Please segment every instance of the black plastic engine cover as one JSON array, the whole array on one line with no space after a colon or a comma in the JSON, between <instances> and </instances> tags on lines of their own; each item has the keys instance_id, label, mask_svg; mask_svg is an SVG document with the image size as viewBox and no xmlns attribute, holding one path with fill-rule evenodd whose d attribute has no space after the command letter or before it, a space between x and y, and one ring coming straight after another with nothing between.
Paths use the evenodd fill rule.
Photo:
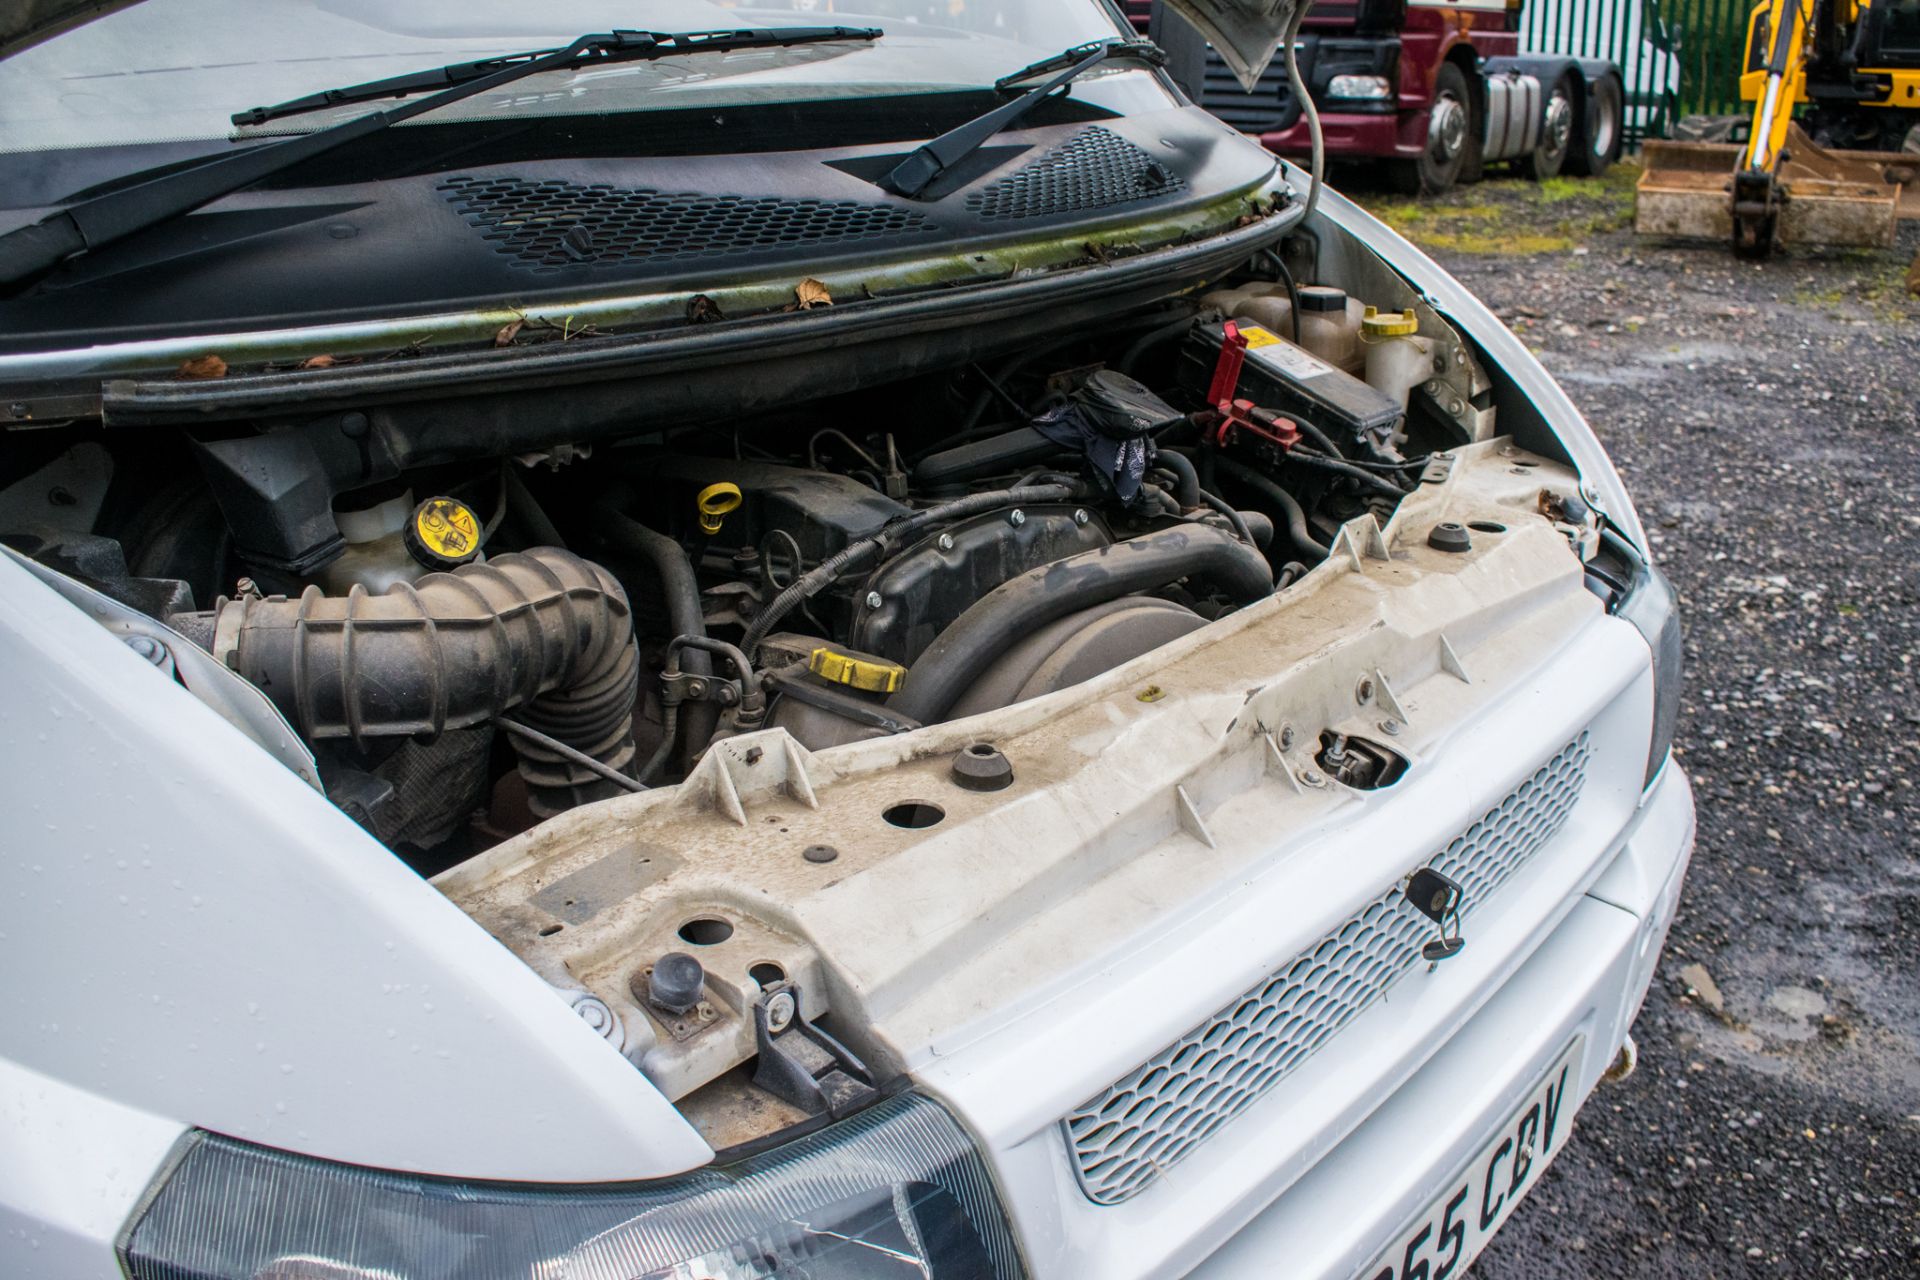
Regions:
<instances>
[{"instance_id":1,"label":"black plastic engine cover","mask_svg":"<svg viewBox=\"0 0 1920 1280\"><path fill-rule=\"evenodd\" d=\"M908 507L851 478L829 472L749 460L674 456L648 461L644 472L669 504L665 526L677 532L697 532L696 495L709 485L730 482L742 490L742 505L722 518L720 532L701 536L708 550L761 547L770 532L780 530L795 538L809 567L845 548L851 541L874 534L890 521L911 514Z\"/></svg>"},{"instance_id":2,"label":"black plastic engine cover","mask_svg":"<svg viewBox=\"0 0 1920 1280\"><path fill-rule=\"evenodd\" d=\"M858 594L849 643L856 648L909 666L932 641L978 599L1013 577L1047 563L1110 544L1115 538L1096 511L1070 505L1024 507L1016 525L1010 512L994 512L945 529L890 559L869 577ZM878 607L866 603L877 594Z\"/></svg>"}]
</instances>

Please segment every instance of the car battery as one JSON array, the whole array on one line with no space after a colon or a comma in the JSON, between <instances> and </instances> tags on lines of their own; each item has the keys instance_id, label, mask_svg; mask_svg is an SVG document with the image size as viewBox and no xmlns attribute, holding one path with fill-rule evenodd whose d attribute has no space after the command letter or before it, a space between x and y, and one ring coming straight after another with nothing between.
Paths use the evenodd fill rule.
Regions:
<instances>
[{"instance_id":1,"label":"car battery","mask_svg":"<svg viewBox=\"0 0 1920 1280\"><path fill-rule=\"evenodd\" d=\"M1337 430L1354 440L1385 440L1404 413L1398 400L1255 323L1235 322L1247 345L1235 397L1333 433ZM1224 322L1197 325L1182 349L1179 374L1181 385L1204 397L1222 350Z\"/></svg>"}]
</instances>

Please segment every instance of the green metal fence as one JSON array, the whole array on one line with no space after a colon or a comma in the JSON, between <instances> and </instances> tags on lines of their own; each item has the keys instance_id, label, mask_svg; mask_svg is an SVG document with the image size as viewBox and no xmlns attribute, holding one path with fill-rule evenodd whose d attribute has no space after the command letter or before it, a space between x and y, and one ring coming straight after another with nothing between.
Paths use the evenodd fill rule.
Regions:
<instances>
[{"instance_id":1,"label":"green metal fence","mask_svg":"<svg viewBox=\"0 0 1920 1280\"><path fill-rule=\"evenodd\" d=\"M1613 60L1621 69L1628 100L1628 142L1670 135L1675 119L1692 114L1745 114L1738 97L1748 14L1756 0L1529 0L1522 14L1523 47L1528 51Z\"/></svg>"}]
</instances>

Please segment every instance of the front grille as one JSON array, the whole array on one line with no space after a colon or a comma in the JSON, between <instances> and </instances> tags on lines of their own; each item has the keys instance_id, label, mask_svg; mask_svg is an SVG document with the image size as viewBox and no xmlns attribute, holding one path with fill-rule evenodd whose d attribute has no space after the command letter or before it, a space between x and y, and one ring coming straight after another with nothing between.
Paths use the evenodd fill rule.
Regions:
<instances>
[{"instance_id":1,"label":"front grille","mask_svg":"<svg viewBox=\"0 0 1920 1280\"><path fill-rule=\"evenodd\" d=\"M1263 72L1254 90L1246 91L1218 53L1209 48L1206 56L1199 104L1224 122L1244 132L1255 133L1282 131L1291 126L1301 112L1291 101L1290 88L1283 60L1277 55Z\"/></svg>"},{"instance_id":2,"label":"front grille","mask_svg":"<svg viewBox=\"0 0 1920 1280\"><path fill-rule=\"evenodd\" d=\"M1102 127L1092 125L1006 176L967 196L966 207L984 221L1015 220L1092 210L1174 194L1187 188L1187 183L1134 143Z\"/></svg>"},{"instance_id":3,"label":"front grille","mask_svg":"<svg viewBox=\"0 0 1920 1280\"><path fill-rule=\"evenodd\" d=\"M460 176L442 182L439 189L455 210L516 265L545 273L582 265L595 266L717 258L806 246L907 239L939 232L934 223L911 209L846 201L681 193L564 181Z\"/></svg>"},{"instance_id":4,"label":"front grille","mask_svg":"<svg viewBox=\"0 0 1920 1280\"><path fill-rule=\"evenodd\" d=\"M1083 1192L1097 1204L1120 1204L1138 1193L1278 1083L1416 966L1422 944L1435 933L1433 924L1406 902L1397 883L1313 947L1064 1119L1065 1134ZM1559 831L1581 793L1590 759L1589 736L1584 732L1438 853L1428 864L1461 884L1468 919L1499 886Z\"/></svg>"}]
</instances>

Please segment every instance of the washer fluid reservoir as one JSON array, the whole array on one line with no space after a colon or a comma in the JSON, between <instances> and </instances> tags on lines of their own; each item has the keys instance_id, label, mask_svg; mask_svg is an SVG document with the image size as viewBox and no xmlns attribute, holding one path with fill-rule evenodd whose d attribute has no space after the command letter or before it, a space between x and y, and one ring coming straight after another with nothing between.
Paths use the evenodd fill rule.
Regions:
<instances>
[{"instance_id":1,"label":"washer fluid reservoir","mask_svg":"<svg viewBox=\"0 0 1920 1280\"><path fill-rule=\"evenodd\" d=\"M1411 390L1434 376L1435 340L1418 335L1418 322L1415 312L1410 309L1399 313L1382 313L1368 305L1361 320L1365 379L1371 386L1396 400L1405 411Z\"/></svg>"}]
</instances>

